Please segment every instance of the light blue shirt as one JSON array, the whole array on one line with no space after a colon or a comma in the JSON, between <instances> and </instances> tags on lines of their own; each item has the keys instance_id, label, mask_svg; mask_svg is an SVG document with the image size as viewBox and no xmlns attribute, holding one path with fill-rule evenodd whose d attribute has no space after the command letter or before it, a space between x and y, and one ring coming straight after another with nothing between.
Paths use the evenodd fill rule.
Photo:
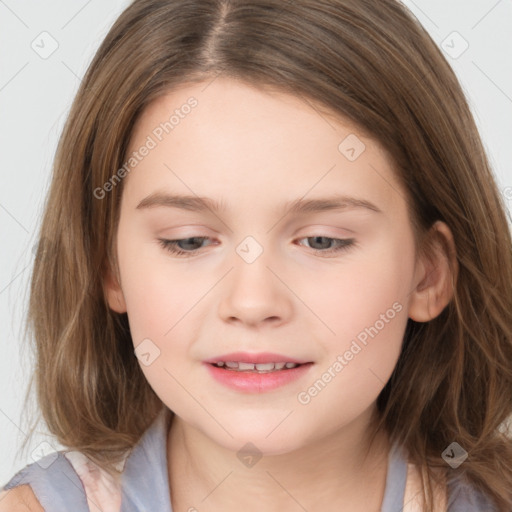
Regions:
<instances>
[{"instance_id":1,"label":"light blue shirt","mask_svg":"<svg viewBox=\"0 0 512 512\"><path fill-rule=\"evenodd\" d=\"M121 479L121 489L122 495L121 512L172 512L167 465L166 443L171 413L166 407L143 435L127 457ZM23 484L29 484L40 503L47 512L89 512L84 488L78 475L67 458L59 450L57 459L46 468L45 459L49 463L55 454L46 455L43 459L28 465L13 476L2 490L7 490ZM402 512L407 473L407 464L403 449L395 443L392 447L389 455L385 491L381 512ZM497 512L485 497L473 489L456 481L448 483L448 512Z\"/></svg>"}]
</instances>

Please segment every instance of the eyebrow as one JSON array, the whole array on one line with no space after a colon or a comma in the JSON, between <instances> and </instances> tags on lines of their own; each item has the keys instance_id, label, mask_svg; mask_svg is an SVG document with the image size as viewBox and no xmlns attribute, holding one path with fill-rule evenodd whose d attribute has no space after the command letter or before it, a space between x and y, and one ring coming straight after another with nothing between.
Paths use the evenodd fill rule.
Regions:
<instances>
[{"instance_id":1,"label":"eyebrow","mask_svg":"<svg viewBox=\"0 0 512 512\"><path fill-rule=\"evenodd\" d=\"M356 209L366 209L376 213L383 213L381 209L371 202L365 199L341 195L336 195L323 198L306 199L302 198L290 201L283 204L282 208L290 213L297 214L314 213L326 211ZM157 207L164 207L203 212L207 210L214 212L225 212L227 208L225 201L218 201L211 198L187 195L180 195L170 194L163 192L154 192L140 201L136 208L142 210Z\"/></svg>"}]
</instances>

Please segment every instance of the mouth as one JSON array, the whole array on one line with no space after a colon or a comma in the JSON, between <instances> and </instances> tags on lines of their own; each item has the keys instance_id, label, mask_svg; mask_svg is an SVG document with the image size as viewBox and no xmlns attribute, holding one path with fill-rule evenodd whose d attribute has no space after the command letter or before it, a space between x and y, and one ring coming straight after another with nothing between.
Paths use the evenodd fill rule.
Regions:
<instances>
[{"instance_id":1,"label":"mouth","mask_svg":"<svg viewBox=\"0 0 512 512\"><path fill-rule=\"evenodd\" d=\"M258 374L272 373L280 371L287 371L300 366L307 365L313 363L278 362L258 363L254 363L231 361L220 361L213 363L208 363L217 368L221 368L228 371L244 373L260 373Z\"/></svg>"},{"instance_id":2,"label":"mouth","mask_svg":"<svg viewBox=\"0 0 512 512\"><path fill-rule=\"evenodd\" d=\"M301 362L276 359L275 361L259 362L236 361L226 358L226 360L213 360L203 362L208 369L211 377L219 383L238 392L255 394L268 392L291 384L297 380L307 378L314 363L312 362Z\"/></svg>"},{"instance_id":3,"label":"mouth","mask_svg":"<svg viewBox=\"0 0 512 512\"><path fill-rule=\"evenodd\" d=\"M234 369L235 371L254 370L269 371L294 368L292 365L300 365L310 363L307 359L299 359L289 355L266 352L253 353L243 352L234 352L230 353L222 354L204 361L205 363L209 363L227 369Z\"/></svg>"},{"instance_id":4,"label":"mouth","mask_svg":"<svg viewBox=\"0 0 512 512\"><path fill-rule=\"evenodd\" d=\"M203 362L209 370L210 375L218 382L227 387L243 393L261 393L278 389L308 375L310 368L314 363L305 359L298 359L288 355L266 352L253 353L243 352L233 352L226 354L219 355Z\"/></svg>"}]
</instances>

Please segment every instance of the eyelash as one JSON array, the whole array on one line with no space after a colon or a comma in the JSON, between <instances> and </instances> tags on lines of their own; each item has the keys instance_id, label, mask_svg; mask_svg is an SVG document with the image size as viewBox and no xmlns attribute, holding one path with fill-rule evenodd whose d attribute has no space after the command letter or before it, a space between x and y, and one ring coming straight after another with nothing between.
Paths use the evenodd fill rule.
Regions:
<instances>
[{"instance_id":1,"label":"eyelash","mask_svg":"<svg viewBox=\"0 0 512 512\"><path fill-rule=\"evenodd\" d=\"M197 239L198 240L208 240L209 237L198 237L190 237L182 239L169 240L165 239L158 239L162 247L167 251L178 256L189 257L196 255L198 250L185 251L177 247L177 244L182 241ZM321 238L341 243L337 248L325 250L317 249L311 249L317 253L321 253L330 255L347 251L352 247L356 245L354 239L340 239L323 236L313 236L309 237L304 237L300 239Z\"/></svg>"}]
</instances>

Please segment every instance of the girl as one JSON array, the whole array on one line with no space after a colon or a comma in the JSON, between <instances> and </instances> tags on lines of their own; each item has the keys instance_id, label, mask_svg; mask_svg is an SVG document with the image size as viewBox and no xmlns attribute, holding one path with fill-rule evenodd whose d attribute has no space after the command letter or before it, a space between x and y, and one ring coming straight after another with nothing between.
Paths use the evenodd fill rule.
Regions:
<instances>
[{"instance_id":1,"label":"girl","mask_svg":"<svg viewBox=\"0 0 512 512\"><path fill-rule=\"evenodd\" d=\"M454 73L428 34L399 2L359 0L137 0L124 11L100 47L82 83L60 141L32 279L29 319L37 349L36 385L42 414L52 433L68 450L51 453L23 469L5 485L0 510L143 511L295 510L505 512L512 508L512 442L506 427L512 412L512 252L505 206L497 188L472 115Z\"/></svg>"}]
</instances>

